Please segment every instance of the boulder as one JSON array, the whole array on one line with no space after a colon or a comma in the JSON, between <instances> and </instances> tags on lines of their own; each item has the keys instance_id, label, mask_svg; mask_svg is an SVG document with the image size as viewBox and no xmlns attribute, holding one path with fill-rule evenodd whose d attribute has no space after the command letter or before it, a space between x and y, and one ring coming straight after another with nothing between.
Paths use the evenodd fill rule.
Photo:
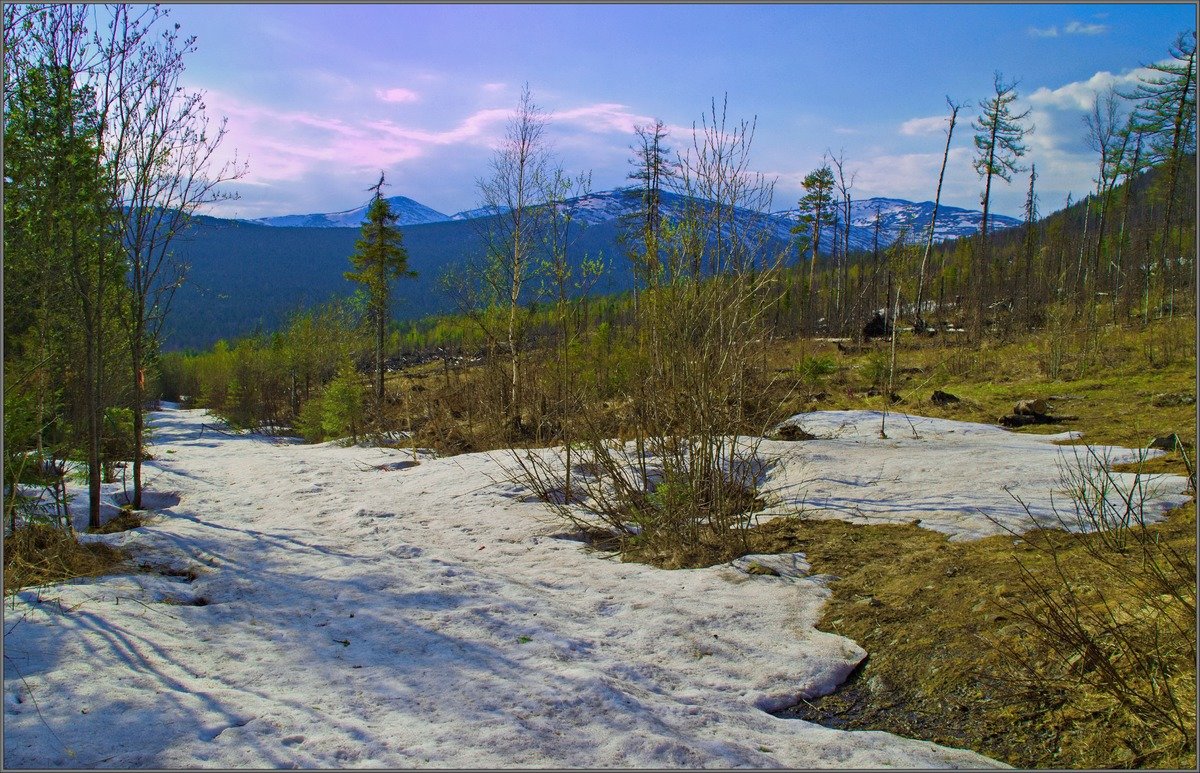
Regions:
<instances>
[{"instance_id":1,"label":"boulder","mask_svg":"<svg viewBox=\"0 0 1200 773\"><path fill-rule=\"evenodd\" d=\"M1148 445L1149 448L1163 450L1169 452L1175 451L1181 444L1179 436L1175 433L1166 435L1153 437Z\"/></svg>"},{"instance_id":2,"label":"boulder","mask_svg":"<svg viewBox=\"0 0 1200 773\"><path fill-rule=\"evenodd\" d=\"M1021 400L1016 403L1013 410L1013 415L1024 416L1043 416L1048 415L1050 408L1049 404L1043 399L1031 399Z\"/></svg>"},{"instance_id":3,"label":"boulder","mask_svg":"<svg viewBox=\"0 0 1200 773\"><path fill-rule=\"evenodd\" d=\"M882 313L876 311L872 317L866 324L863 329L863 338L867 339L879 337L885 337L891 335L892 329L892 324L886 319Z\"/></svg>"}]
</instances>

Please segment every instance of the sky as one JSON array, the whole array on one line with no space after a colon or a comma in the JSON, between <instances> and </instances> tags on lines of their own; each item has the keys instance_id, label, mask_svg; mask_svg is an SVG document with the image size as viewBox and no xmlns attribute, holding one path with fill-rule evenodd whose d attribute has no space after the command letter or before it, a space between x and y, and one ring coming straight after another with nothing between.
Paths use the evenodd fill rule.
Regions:
<instances>
[{"instance_id":1,"label":"sky","mask_svg":"<svg viewBox=\"0 0 1200 773\"><path fill-rule=\"evenodd\" d=\"M1086 144L1083 117L1098 90L1135 83L1141 66L1165 59L1178 33L1195 29L1195 4L605 4L519 5L169 4L170 18L198 40L184 79L188 88L203 91L209 114L229 119L222 154L249 160L249 172L231 187L240 197L211 210L214 215L243 218L347 210L365 203L381 170L388 175L387 195L405 195L448 215L480 205L479 178L484 177L525 84L550 121L546 138L566 171L591 173L593 191L626 185L635 127L661 118L669 128L668 148L685 151L704 113L727 98L729 119L756 121L750 166L775 181L774 210L795 207L804 175L821 166L826 153L842 156L854 199L888 196L918 201L933 200L945 145L949 98L961 104L941 202L978 210L982 183L972 167L972 122L997 77L1017 82L1019 111L1029 109L1026 166L1036 163L1039 210L1048 214L1093 188L1098 160ZM1023 210L1029 174L993 188L993 211L1017 217Z\"/></svg>"}]
</instances>

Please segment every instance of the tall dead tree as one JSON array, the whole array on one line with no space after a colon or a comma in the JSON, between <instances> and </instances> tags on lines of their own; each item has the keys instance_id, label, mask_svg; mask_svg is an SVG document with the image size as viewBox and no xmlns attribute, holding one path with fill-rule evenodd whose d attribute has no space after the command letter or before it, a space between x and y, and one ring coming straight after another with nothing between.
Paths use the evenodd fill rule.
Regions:
<instances>
[{"instance_id":1,"label":"tall dead tree","mask_svg":"<svg viewBox=\"0 0 1200 773\"><path fill-rule=\"evenodd\" d=\"M940 203L940 194L942 189L953 133L961 106L946 97L946 101L951 111L946 136L946 142L935 195L934 206L930 221L925 248L921 262L918 276L915 311L916 317L915 330L921 333L926 328L923 305L926 268L934 240L937 219Z\"/></svg>"},{"instance_id":2,"label":"tall dead tree","mask_svg":"<svg viewBox=\"0 0 1200 773\"><path fill-rule=\"evenodd\" d=\"M842 227L841 233L839 262L836 267L837 273L835 296L835 306L840 328L844 329L847 323L848 311L845 307L850 291L848 286L851 219L851 192L858 171L851 172L847 178L843 149L836 158L830 150L826 151L836 175L836 189L838 196L839 219Z\"/></svg>"}]
</instances>

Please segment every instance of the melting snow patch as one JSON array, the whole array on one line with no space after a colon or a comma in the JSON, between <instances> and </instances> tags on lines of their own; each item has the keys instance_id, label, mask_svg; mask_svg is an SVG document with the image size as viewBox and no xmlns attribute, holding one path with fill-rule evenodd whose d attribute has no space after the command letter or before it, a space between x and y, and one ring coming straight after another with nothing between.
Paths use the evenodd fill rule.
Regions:
<instances>
[{"instance_id":1,"label":"melting snow patch","mask_svg":"<svg viewBox=\"0 0 1200 773\"><path fill-rule=\"evenodd\" d=\"M146 465L152 491L178 492L179 500L146 528L113 537L162 569L196 576L151 574L96 578L18 595L6 611L5 647L4 762L6 767L508 767L988 767L1000 764L976 754L877 732L842 732L765 713L832 691L867 654L853 641L814 629L829 590L800 554L749 556L708 569L669 571L621 561L564 538L543 504L525 501L492 454L420 458L421 465L393 473L412 453L401 449L268 444L199 430L210 418L203 411L169 410L153 414L156 460ZM999 530L987 516L1017 527L1027 519L1013 494L1040 514L1061 498L1056 464L1071 451L1042 436L1019 435L992 427L890 414L887 439L878 438L878 415L866 411L797 416L817 440L801 443L762 441L763 480L776 510L869 520L915 520L965 539ZM1158 511L1179 500L1184 480L1164 475L1150 505ZM30 710L22 675L43 715Z\"/></svg>"}]
</instances>

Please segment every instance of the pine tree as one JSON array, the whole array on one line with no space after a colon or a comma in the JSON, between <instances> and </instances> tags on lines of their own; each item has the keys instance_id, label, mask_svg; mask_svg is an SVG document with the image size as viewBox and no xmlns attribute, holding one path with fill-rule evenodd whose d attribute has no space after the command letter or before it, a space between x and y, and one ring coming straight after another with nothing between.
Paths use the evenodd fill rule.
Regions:
<instances>
[{"instance_id":1,"label":"pine tree","mask_svg":"<svg viewBox=\"0 0 1200 773\"><path fill-rule=\"evenodd\" d=\"M1021 170L1017 162L1028 150L1021 142L1029 130L1021 124L1029 116L1029 110L1014 115L1013 104L1018 98L1015 82L1005 83L1001 74L997 71L994 82L994 96L979 103L982 112L972 126L976 133L974 140L977 153L973 166L986 183L980 200L983 208L980 237L980 250L975 270L971 272L976 304L974 322L977 332L981 325L986 294L986 279L991 270L988 227L992 181L995 176L1010 183L1014 172Z\"/></svg>"},{"instance_id":2,"label":"pine tree","mask_svg":"<svg viewBox=\"0 0 1200 773\"><path fill-rule=\"evenodd\" d=\"M1197 74L1196 69L1196 33L1192 31L1179 35L1169 50L1172 60L1145 66L1155 74L1144 78L1133 91L1125 96L1138 102L1137 112L1142 132L1147 139L1148 163L1167 163L1166 196L1166 210L1158 248L1160 274L1165 296L1167 287L1173 288L1172 280L1174 261L1167 260L1168 242L1177 214L1181 210L1176 201L1181 180L1194 182L1194 178L1181 172L1185 164L1194 164L1196 149ZM1176 254L1182 255L1183 249L1176 249Z\"/></svg>"},{"instance_id":3,"label":"pine tree","mask_svg":"<svg viewBox=\"0 0 1200 773\"><path fill-rule=\"evenodd\" d=\"M824 226L832 224L834 216L833 192L835 183L833 172L828 164L806 175L802 183L807 193L798 202L799 215L798 222L792 231L804 237L810 235L807 239L811 254L808 278L808 290L806 303L805 322L811 332L813 326L812 311L812 302L815 291L815 268L818 258L822 230Z\"/></svg>"},{"instance_id":4,"label":"pine tree","mask_svg":"<svg viewBox=\"0 0 1200 773\"><path fill-rule=\"evenodd\" d=\"M382 172L379 182L372 188L374 195L361 228L361 235L355 246L355 253L350 256L351 265L357 270L345 272L345 278L363 284L368 296L368 313L376 334L375 357L375 396L381 406L384 396L384 343L387 324L390 318L391 280L399 278L414 278L417 274L408 268L408 255L403 243L401 231L397 226L398 217L381 193L385 178Z\"/></svg>"},{"instance_id":5,"label":"pine tree","mask_svg":"<svg viewBox=\"0 0 1200 773\"><path fill-rule=\"evenodd\" d=\"M664 122L656 119L653 124L646 126L635 126L638 142L633 148L635 156L631 161L633 169L626 178L634 182L640 203L629 215L631 228L640 238L641 244L630 248L629 254L634 267L635 278L648 288L659 279L662 267L659 255L662 191L674 173L668 160L670 150L663 144L667 134Z\"/></svg>"}]
</instances>

